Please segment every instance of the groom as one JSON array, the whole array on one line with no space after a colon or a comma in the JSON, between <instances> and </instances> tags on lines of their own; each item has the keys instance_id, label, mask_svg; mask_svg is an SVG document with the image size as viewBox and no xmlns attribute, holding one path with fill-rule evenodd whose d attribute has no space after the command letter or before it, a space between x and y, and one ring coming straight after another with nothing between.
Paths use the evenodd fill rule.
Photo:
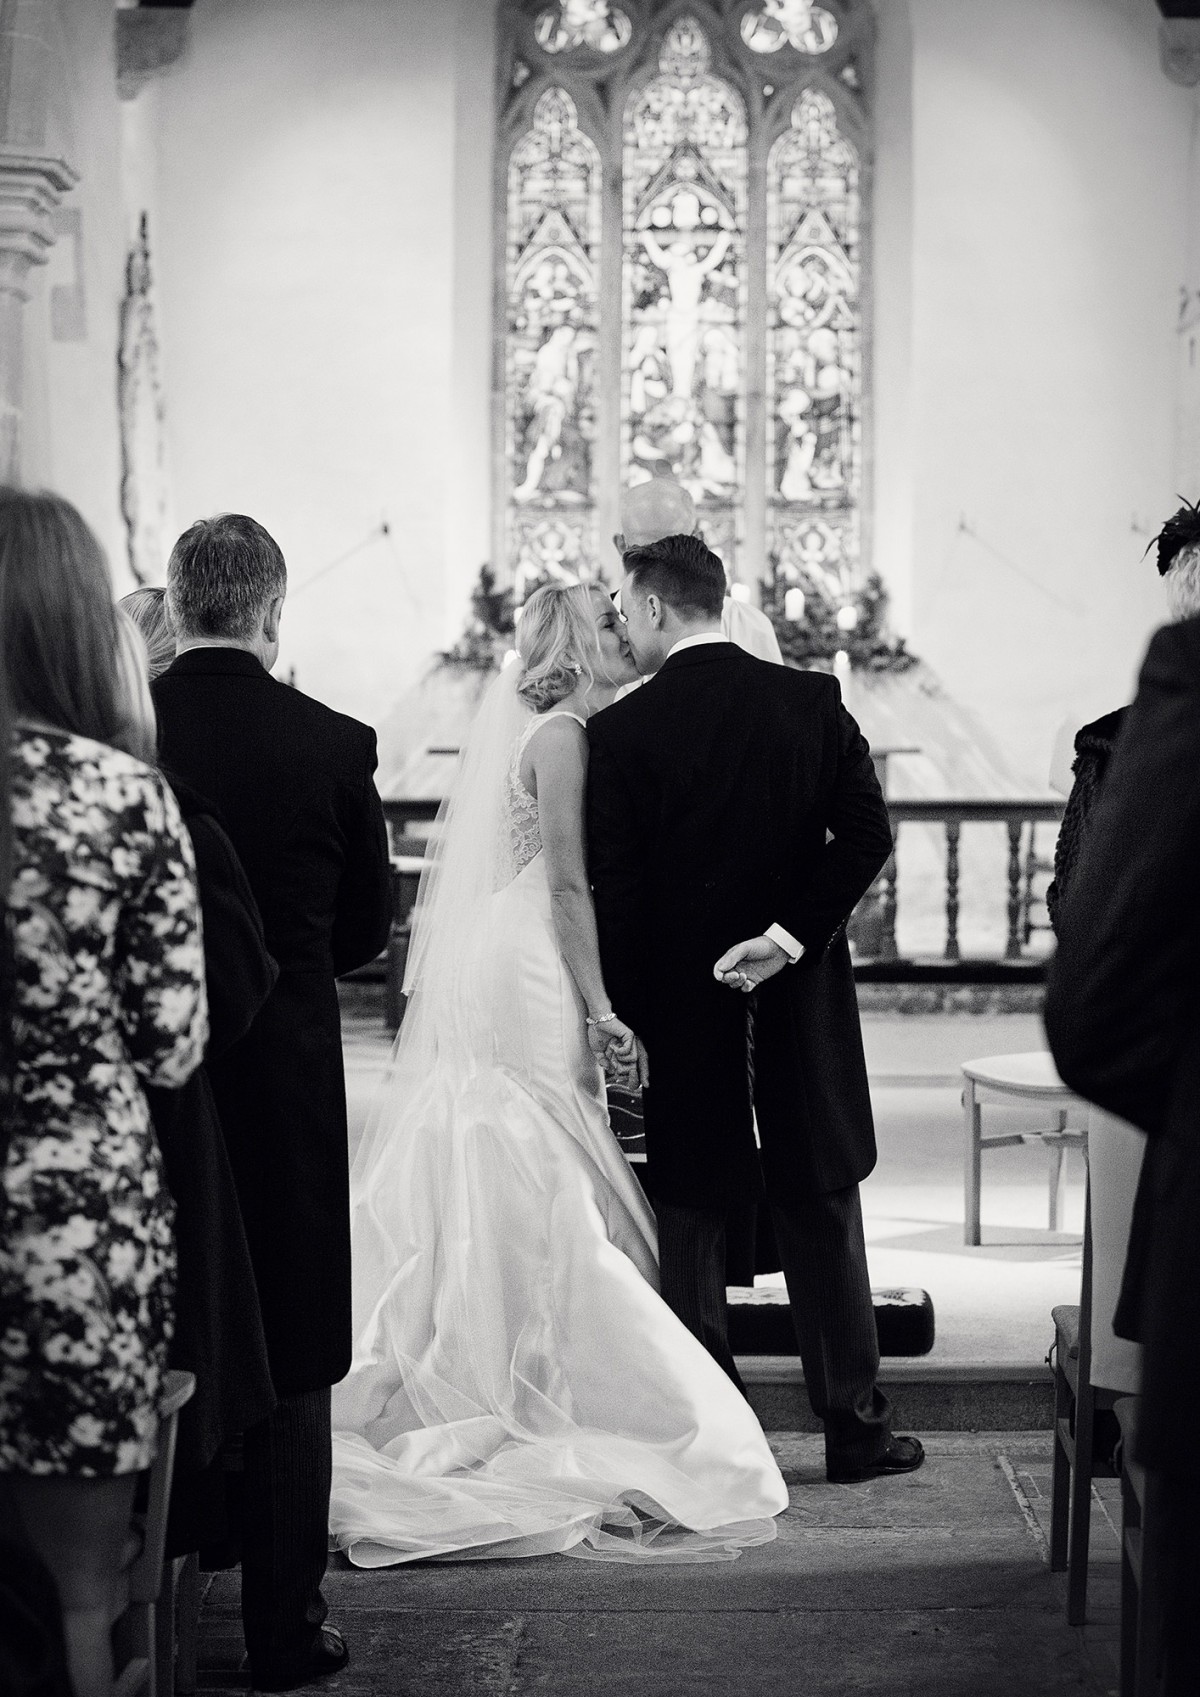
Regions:
<instances>
[{"instance_id":1,"label":"groom","mask_svg":"<svg viewBox=\"0 0 1200 1697\"><path fill-rule=\"evenodd\" d=\"M621 604L635 661L654 680L589 721L589 851L605 977L616 1011L646 1042L650 1081L644 1100L649 1180L659 1225L662 1295L736 1381L728 1340L724 1282L726 1217L732 1206L763 1200L771 1206L810 1402L825 1428L827 1478L838 1483L913 1470L924 1458L917 1439L890 1435L890 1405L875 1383L879 1360L858 1188L876 1162L873 1124L845 924L891 851L890 824L865 740L843 705L835 679L758 661L721 636L724 566L699 537L678 535L627 552Z\"/></svg>"}]
</instances>

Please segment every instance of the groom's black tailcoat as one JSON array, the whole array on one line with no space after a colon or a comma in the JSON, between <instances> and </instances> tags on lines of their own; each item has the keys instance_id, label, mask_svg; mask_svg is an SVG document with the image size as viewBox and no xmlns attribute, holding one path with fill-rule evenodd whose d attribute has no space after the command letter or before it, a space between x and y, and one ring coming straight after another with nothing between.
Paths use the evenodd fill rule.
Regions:
<instances>
[{"instance_id":1,"label":"groom's black tailcoat","mask_svg":"<svg viewBox=\"0 0 1200 1697\"><path fill-rule=\"evenodd\" d=\"M646 1041L651 1075L644 1102L649 1176L654 1200L707 1209L763 1198L782 1206L847 1188L867 1176L876 1161L874 1130L845 923L892 850L889 820L866 741L842 704L836 679L761 662L729 643L706 643L673 654L652 681L590 720L588 842L605 980L616 1011ZM747 997L716 982L713 963L731 945L764 932L776 922L805 945L805 956Z\"/></svg>"}]
</instances>

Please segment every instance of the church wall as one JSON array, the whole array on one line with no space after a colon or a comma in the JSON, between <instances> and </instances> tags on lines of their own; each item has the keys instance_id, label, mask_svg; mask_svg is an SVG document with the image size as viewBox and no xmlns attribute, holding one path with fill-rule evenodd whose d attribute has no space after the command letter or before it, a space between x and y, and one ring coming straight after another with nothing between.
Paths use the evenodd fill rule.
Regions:
<instances>
[{"instance_id":1,"label":"church wall","mask_svg":"<svg viewBox=\"0 0 1200 1697\"><path fill-rule=\"evenodd\" d=\"M1053 734L1067 713L1079 720L1127 697L1148 632L1166 616L1159 579L1141 551L1181 493L1200 494L1200 467L1176 468L1176 321L1187 241L1189 150L1195 97L1168 82L1158 66L1157 9L1144 0L909 0L912 36L911 639L958 699L981 714L1021 775L1044 782ZM907 375L884 361L878 371L881 390Z\"/></svg>"},{"instance_id":2,"label":"church wall","mask_svg":"<svg viewBox=\"0 0 1200 1697\"><path fill-rule=\"evenodd\" d=\"M42 46L38 59L27 64L28 74L39 66L45 78L45 132L35 146L67 160L82 179L63 199L60 216L64 225L45 265L33 268L24 324L25 359L22 479L27 486L52 488L74 501L109 552L118 593L129 589L119 499L120 466L116 422L116 349L125 250L121 205L121 116L115 88L112 0L48 0L29 11ZM53 332L52 304L55 290L61 290L58 335Z\"/></svg>"},{"instance_id":3,"label":"church wall","mask_svg":"<svg viewBox=\"0 0 1200 1697\"><path fill-rule=\"evenodd\" d=\"M178 521L223 509L248 510L269 527L283 546L291 576L279 675L294 667L300 686L346 710L379 722L433 652L458 633L467 591L487 549L492 29L489 0L240 0L198 0L186 64L161 85L159 264L169 360L169 435Z\"/></svg>"}]
</instances>

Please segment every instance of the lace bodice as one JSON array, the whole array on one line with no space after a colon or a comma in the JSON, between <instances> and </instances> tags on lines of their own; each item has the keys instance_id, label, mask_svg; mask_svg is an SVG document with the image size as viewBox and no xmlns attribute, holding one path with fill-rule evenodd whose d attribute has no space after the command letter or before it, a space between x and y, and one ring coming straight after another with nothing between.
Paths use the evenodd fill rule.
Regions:
<instances>
[{"instance_id":1,"label":"lace bodice","mask_svg":"<svg viewBox=\"0 0 1200 1697\"><path fill-rule=\"evenodd\" d=\"M548 712L535 717L524 728L514 743L505 785L504 810L504 824L511 861L511 877L516 877L535 859L542 849L537 800L526 788L520 777L521 760L533 735L553 717L570 717L583 727L586 721L580 716L569 712Z\"/></svg>"}]
</instances>

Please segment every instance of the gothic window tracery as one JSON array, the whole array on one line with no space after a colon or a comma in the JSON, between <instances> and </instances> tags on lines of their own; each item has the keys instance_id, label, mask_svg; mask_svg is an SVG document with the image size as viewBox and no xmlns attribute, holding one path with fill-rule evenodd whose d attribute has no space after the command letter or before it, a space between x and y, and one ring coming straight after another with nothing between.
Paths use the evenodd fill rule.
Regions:
<instances>
[{"instance_id":1,"label":"gothic window tracery","mask_svg":"<svg viewBox=\"0 0 1200 1697\"><path fill-rule=\"evenodd\" d=\"M869 389L869 115L873 21L868 0L555 0L506 0L499 71L503 102L497 183L503 228L503 394L498 393L497 543L518 595L550 575L612 573L617 561L608 548L621 486L669 471L697 500L705 533L735 579L819 576L829 592L848 597L863 580Z\"/></svg>"}]
</instances>

